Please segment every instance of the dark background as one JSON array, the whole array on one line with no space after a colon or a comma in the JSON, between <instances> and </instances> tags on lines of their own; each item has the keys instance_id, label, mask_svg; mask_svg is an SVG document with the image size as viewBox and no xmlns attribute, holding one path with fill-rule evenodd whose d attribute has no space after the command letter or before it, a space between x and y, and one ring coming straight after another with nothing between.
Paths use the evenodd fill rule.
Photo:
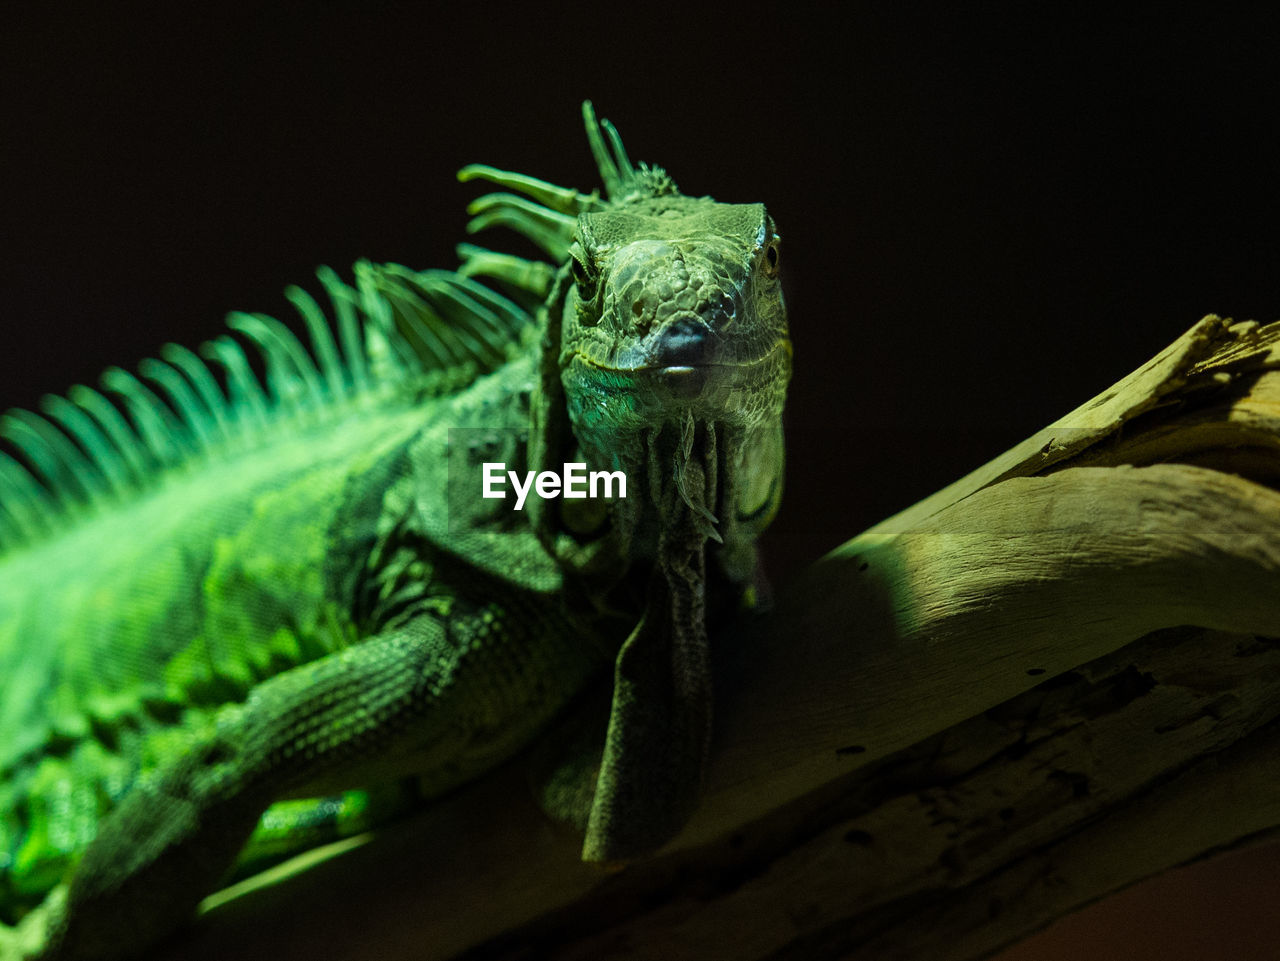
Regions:
<instances>
[{"instance_id":1,"label":"dark background","mask_svg":"<svg viewBox=\"0 0 1280 961\"><path fill-rule=\"evenodd\" d=\"M1097 13L984 7L915 12L889 4L811 16L777 6L716 12L631 4L567 11L543 3L509 14L490 6L327 3L218 15L177 8L127 19L111 8L10 18L0 36L0 406L33 406L42 393L93 380L108 363L129 367L170 339L192 345L220 333L222 313L234 308L289 315L281 290L326 262L344 272L357 257L450 267L474 186L455 183L455 168L479 160L588 190L596 181L577 110L584 96L618 124L633 157L665 165L686 193L767 203L780 225L797 363L790 401L788 494L767 545L775 581L874 522L937 489L1084 401L1156 353L1205 313L1270 321L1280 316L1276 116L1280 114L1273 34L1262 25L1153 4ZM1152 932L1191 917L1240 872L1221 872L1174 911L1148 898ZM1252 958L1237 933L1187 957ZM1275 884L1280 861L1249 861Z\"/></svg>"}]
</instances>

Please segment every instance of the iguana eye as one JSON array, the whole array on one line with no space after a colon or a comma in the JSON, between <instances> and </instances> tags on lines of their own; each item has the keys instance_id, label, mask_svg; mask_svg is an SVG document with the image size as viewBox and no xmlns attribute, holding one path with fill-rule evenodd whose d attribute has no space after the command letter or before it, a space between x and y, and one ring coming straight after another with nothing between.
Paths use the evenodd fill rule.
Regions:
<instances>
[{"instance_id":1,"label":"iguana eye","mask_svg":"<svg viewBox=\"0 0 1280 961\"><path fill-rule=\"evenodd\" d=\"M594 293L595 279L590 270L576 256L572 256L570 262L570 269L576 285L578 286L580 295L587 299Z\"/></svg>"},{"instance_id":2,"label":"iguana eye","mask_svg":"<svg viewBox=\"0 0 1280 961\"><path fill-rule=\"evenodd\" d=\"M597 281L596 272L590 264L590 257L579 241L575 239L568 249L570 270L581 300L585 301L590 300L594 297Z\"/></svg>"},{"instance_id":3,"label":"iguana eye","mask_svg":"<svg viewBox=\"0 0 1280 961\"><path fill-rule=\"evenodd\" d=\"M774 234L765 247L762 259L763 270L766 276L772 278L778 276L780 260L780 238Z\"/></svg>"},{"instance_id":4,"label":"iguana eye","mask_svg":"<svg viewBox=\"0 0 1280 961\"><path fill-rule=\"evenodd\" d=\"M596 310L595 301L598 284L598 273L587 264L585 253L576 242L570 248L569 269L574 281L577 294L576 309L578 320L583 326L594 326L599 322L600 318Z\"/></svg>"}]
</instances>

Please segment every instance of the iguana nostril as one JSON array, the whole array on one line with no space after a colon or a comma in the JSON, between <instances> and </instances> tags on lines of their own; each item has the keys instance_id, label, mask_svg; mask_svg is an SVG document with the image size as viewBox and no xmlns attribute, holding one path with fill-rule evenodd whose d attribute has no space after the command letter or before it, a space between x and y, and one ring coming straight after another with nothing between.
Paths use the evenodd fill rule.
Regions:
<instances>
[{"instance_id":1,"label":"iguana nostril","mask_svg":"<svg viewBox=\"0 0 1280 961\"><path fill-rule=\"evenodd\" d=\"M709 325L712 330L719 332L729 325L735 316L736 308L734 301L730 296L724 293L720 293L712 296L706 304L701 308L700 313L704 321Z\"/></svg>"}]
</instances>

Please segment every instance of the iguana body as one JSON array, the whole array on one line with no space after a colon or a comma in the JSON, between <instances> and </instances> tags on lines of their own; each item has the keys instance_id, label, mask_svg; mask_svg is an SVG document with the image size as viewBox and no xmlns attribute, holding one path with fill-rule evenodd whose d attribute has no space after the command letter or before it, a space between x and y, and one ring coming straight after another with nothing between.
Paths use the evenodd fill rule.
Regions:
<instances>
[{"instance_id":1,"label":"iguana body","mask_svg":"<svg viewBox=\"0 0 1280 961\"><path fill-rule=\"evenodd\" d=\"M0 923L0 957L110 958L134 953L175 927L233 868L289 838L303 845L359 799L281 808L282 798L317 797L412 776L422 796L438 795L515 753L614 663L613 709L590 810L560 812L586 827L585 857L612 862L649 853L679 829L696 796L711 720L706 618L737 604L753 575L753 542L780 498L780 416L791 356L776 275L776 239L764 209L681 197L662 171L631 167L611 126L607 147L588 105L585 117L609 200L482 167L463 171L529 195L492 194L473 205L473 228L503 223L529 236L552 257L549 265L467 248L458 274L359 265L354 289L322 273L337 318L337 338L308 295L291 290L311 333L311 352L272 319L241 315L232 322L265 356L265 392L229 337L205 349L225 371L225 390L193 354L171 347L139 370L166 398L119 370L103 379L120 401L80 388L48 403L48 419L12 412L0 426L33 470L0 456ZM519 473L572 461L628 474L631 496L604 501L531 498L525 512L479 496L482 463L500 462ZM511 299L476 283L470 275L490 275Z\"/></svg>"}]
</instances>

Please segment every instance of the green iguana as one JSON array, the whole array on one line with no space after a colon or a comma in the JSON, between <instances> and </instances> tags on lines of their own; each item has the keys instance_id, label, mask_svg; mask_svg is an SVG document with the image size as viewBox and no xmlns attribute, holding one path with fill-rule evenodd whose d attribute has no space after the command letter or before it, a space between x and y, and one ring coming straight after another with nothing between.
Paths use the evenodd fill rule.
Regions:
<instances>
[{"instance_id":1,"label":"green iguana","mask_svg":"<svg viewBox=\"0 0 1280 961\"><path fill-rule=\"evenodd\" d=\"M778 275L779 240L766 208L682 196L663 169L630 162L615 129L584 104L586 130L605 189L587 194L481 165L459 173L506 189L475 200L469 230L506 225L547 253L542 262L463 245L457 272L357 263L354 286L319 270L334 320L301 288L287 291L308 330L309 350L279 321L261 314L231 314L233 331L195 352L170 344L132 373L109 369L99 391L81 386L44 401L44 416L11 410L0 426L16 457L0 454L0 957L115 958L136 953L177 927L230 874L350 831L377 815L381 796L436 796L515 754L612 668L612 701L584 790L552 812L584 829L584 859L617 863L651 853L680 829L696 800L712 722L707 623L752 602L756 538L777 511L783 466L781 416L792 357ZM584 470L626 479L604 495L555 497L556 475ZM488 474L522 485L524 504L480 496Z\"/></svg>"}]
</instances>

